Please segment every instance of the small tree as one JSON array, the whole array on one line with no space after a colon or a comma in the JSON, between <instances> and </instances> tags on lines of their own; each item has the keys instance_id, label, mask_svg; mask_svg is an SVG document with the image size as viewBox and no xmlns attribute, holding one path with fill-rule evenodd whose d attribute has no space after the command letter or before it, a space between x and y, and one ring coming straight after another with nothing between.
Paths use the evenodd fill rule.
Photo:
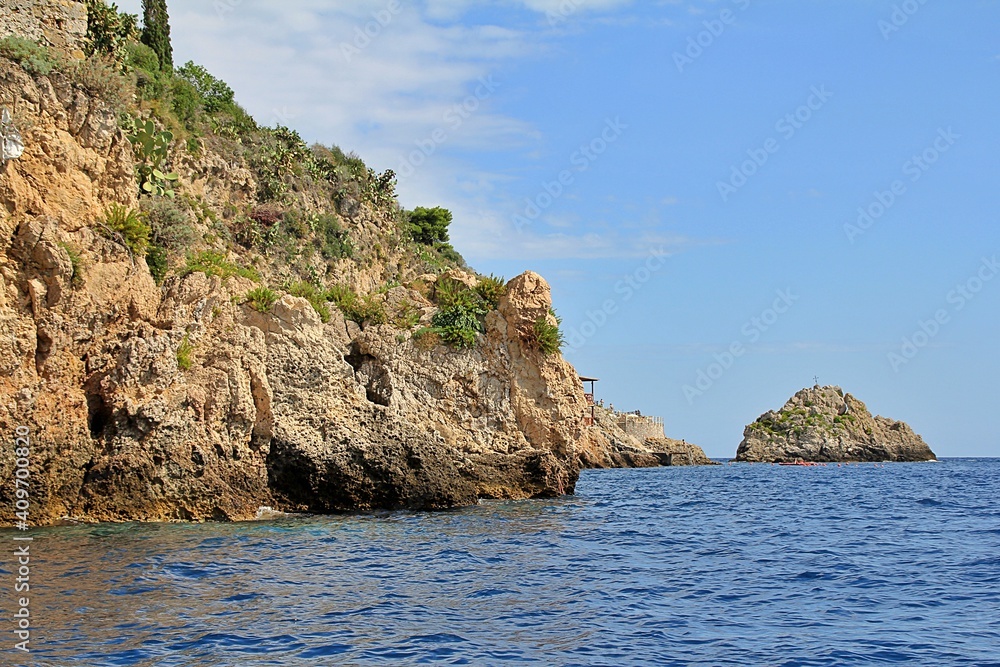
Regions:
<instances>
[{"instance_id":1,"label":"small tree","mask_svg":"<svg viewBox=\"0 0 1000 667\"><path fill-rule=\"evenodd\" d=\"M213 76L203 67L190 61L177 70L177 76L189 82L202 98L205 111L213 113L232 107L234 103L234 91L223 81Z\"/></svg>"},{"instance_id":2,"label":"small tree","mask_svg":"<svg viewBox=\"0 0 1000 667\"><path fill-rule=\"evenodd\" d=\"M418 207L409 215L410 232L414 241L428 245L449 241L448 227L452 221L452 213L447 209L440 207L428 208Z\"/></svg>"},{"instance_id":3,"label":"small tree","mask_svg":"<svg viewBox=\"0 0 1000 667\"><path fill-rule=\"evenodd\" d=\"M169 17L167 11L166 0L142 0L143 16L143 28L141 36L141 42L147 45L155 51L159 59L161 70L168 72L173 72L172 48L170 38Z\"/></svg>"}]
</instances>

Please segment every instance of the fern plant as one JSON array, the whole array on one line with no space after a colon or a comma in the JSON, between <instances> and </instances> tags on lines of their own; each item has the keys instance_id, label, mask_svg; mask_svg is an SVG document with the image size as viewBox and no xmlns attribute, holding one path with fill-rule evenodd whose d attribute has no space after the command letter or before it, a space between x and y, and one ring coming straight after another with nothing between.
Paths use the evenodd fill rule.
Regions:
<instances>
[{"instance_id":1,"label":"fern plant","mask_svg":"<svg viewBox=\"0 0 1000 667\"><path fill-rule=\"evenodd\" d=\"M183 371L189 370L193 365L193 354L194 346L190 341L188 335L185 335L180 344L176 352L176 359L178 367Z\"/></svg>"},{"instance_id":2,"label":"fern plant","mask_svg":"<svg viewBox=\"0 0 1000 667\"><path fill-rule=\"evenodd\" d=\"M97 228L104 236L124 245L134 254L140 256L146 256L149 247L150 237L150 227L145 221L142 214L134 210L113 202L106 213L105 222Z\"/></svg>"},{"instance_id":3,"label":"fern plant","mask_svg":"<svg viewBox=\"0 0 1000 667\"><path fill-rule=\"evenodd\" d=\"M536 348L545 355L557 353L560 351L564 343L564 337L559 327L561 320L551 308L549 314L556 320L556 324L552 324L547 316L541 316L535 321L533 329L533 342Z\"/></svg>"},{"instance_id":4,"label":"fern plant","mask_svg":"<svg viewBox=\"0 0 1000 667\"><path fill-rule=\"evenodd\" d=\"M253 309L263 313L269 312L280 296L274 291L264 286L260 286L246 294L246 300Z\"/></svg>"},{"instance_id":5,"label":"fern plant","mask_svg":"<svg viewBox=\"0 0 1000 667\"><path fill-rule=\"evenodd\" d=\"M500 300L506 293L506 282L504 278L490 274L490 276L481 278L473 290L483 301L491 311L498 307Z\"/></svg>"}]
</instances>

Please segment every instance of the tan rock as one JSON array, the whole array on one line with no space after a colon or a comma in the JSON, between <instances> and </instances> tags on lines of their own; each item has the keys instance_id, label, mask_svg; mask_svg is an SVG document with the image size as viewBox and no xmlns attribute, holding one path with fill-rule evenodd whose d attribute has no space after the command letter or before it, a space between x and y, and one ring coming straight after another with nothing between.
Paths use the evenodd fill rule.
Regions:
<instances>
[{"instance_id":1,"label":"tan rock","mask_svg":"<svg viewBox=\"0 0 1000 667\"><path fill-rule=\"evenodd\" d=\"M550 287L534 272L516 277L472 350L421 349L392 320L412 320L411 305L426 323L435 309L416 280L426 268L414 263L393 211L377 211L357 197L342 206L337 223L349 230L355 253L328 266L331 280L367 294L379 291L391 323L360 327L334 310L325 324L306 299L283 294L265 314L246 305L246 294L257 285L247 278L173 274L157 287L142 258L93 231L112 201L136 207L132 151L112 112L64 79L33 78L0 57L0 91L24 120L25 154L0 173L0 430L26 425L33 435L33 515L41 524L66 516L87 520L253 519L261 508L326 512L378 508L438 508L475 503L478 498L522 498L572 493L582 459L604 459L609 445L601 430L584 425L586 403L576 371L559 354L543 355L531 340L536 319L551 316ZM207 207L244 207L255 199L256 185L245 164L206 141L202 155L177 160L188 194ZM266 280L272 287L303 278L287 266L272 266ZM297 193L308 210L329 210L330 192ZM0 479L12 476L16 461L10 448L0 448ZM10 487L0 488L0 524L12 522ZM442 277L470 287L479 282L474 274L453 269ZM77 281L68 248L80 256ZM199 227L201 238L214 235L208 222ZM232 250L231 262L261 259L238 255Z\"/></svg>"},{"instance_id":2,"label":"tan rock","mask_svg":"<svg viewBox=\"0 0 1000 667\"><path fill-rule=\"evenodd\" d=\"M769 411L746 427L735 460L755 462L815 461L819 462L842 461L917 461L932 460L936 457L925 442L905 423L870 414L864 403L835 386L816 387L799 390L778 412Z\"/></svg>"}]
</instances>

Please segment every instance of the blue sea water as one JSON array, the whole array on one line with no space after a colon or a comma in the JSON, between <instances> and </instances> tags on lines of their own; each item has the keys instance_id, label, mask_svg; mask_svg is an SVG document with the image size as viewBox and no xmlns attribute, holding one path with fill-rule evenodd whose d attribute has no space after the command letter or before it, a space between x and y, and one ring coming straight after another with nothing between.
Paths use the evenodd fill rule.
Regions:
<instances>
[{"instance_id":1,"label":"blue sea water","mask_svg":"<svg viewBox=\"0 0 1000 667\"><path fill-rule=\"evenodd\" d=\"M1000 459L950 459L940 463L803 467L749 465L584 472L575 496L552 500L489 503L450 512L299 518L241 524L111 525L63 527L34 531L31 608L35 628L29 657L12 652L13 634L0 627L0 664L189 666L324 665L755 665L778 666L873 665L1000 665ZM12 566L6 554L0 561L5 610L12 608Z\"/></svg>"}]
</instances>

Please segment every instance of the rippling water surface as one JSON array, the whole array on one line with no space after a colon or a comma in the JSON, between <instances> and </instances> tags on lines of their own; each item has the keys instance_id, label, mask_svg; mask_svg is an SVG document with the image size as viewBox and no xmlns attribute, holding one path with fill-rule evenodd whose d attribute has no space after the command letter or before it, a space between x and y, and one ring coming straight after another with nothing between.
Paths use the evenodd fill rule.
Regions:
<instances>
[{"instance_id":1,"label":"rippling water surface","mask_svg":"<svg viewBox=\"0 0 1000 667\"><path fill-rule=\"evenodd\" d=\"M755 465L584 472L574 497L546 501L492 502L455 512L302 518L246 524L158 525L108 525L34 530L32 582L33 648L28 660L3 647L0 663L40 665L474 665L866 665L900 663L920 665L1000 665L1000 459L953 459L940 463L801 468ZM12 580L10 560L0 557L2 581Z\"/></svg>"}]
</instances>

